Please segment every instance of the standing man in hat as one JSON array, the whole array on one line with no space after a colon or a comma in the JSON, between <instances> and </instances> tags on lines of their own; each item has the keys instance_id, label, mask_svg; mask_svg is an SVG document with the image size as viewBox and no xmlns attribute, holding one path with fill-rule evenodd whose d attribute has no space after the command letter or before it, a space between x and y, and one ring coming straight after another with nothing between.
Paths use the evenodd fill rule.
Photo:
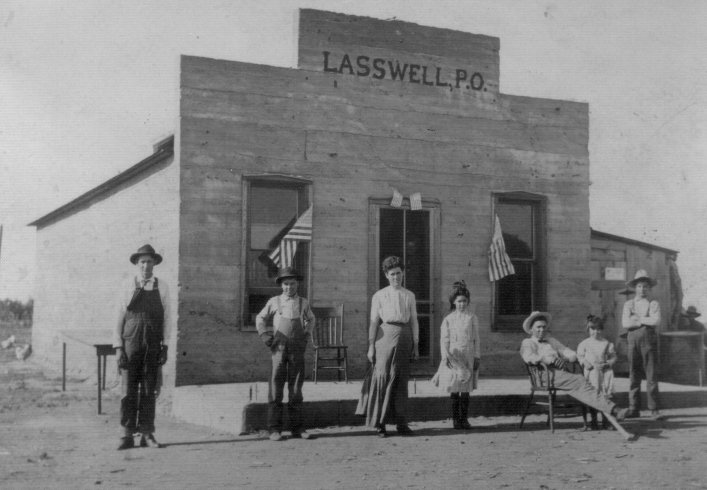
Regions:
<instances>
[{"instance_id":1,"label":"standing man in hat","mask_svg":"<svg viewBox=\"0 0 707 490\"><path fill-rule=\"evenodd\" d=\"M623 335L627 335L630 386L629 390L629 410L627 417L640 417L641 399L640 395L642 374L645 374L647 402L653 420L660 420L662 417L659 411L659 392L657 374L657 334L656 329L660 326L661 320L660 306L658 302L649 298L650 289L658 282L649 276L645 270L637 270L634 279L628 282L627 287L635 289L635 297L624 302L622 317Z\"/></svg>"},{"instance_id":2,"label":"standing man in hat","mask_svg":"<svg viewBox=\"0 0 707 490\"><path fill-rule=\"evenodd\" d=\"M116 349L119 369L122 375L123 398L121 399L120 418L124 433L118 449L125 450L135 446L133 437L137 433L141 434L140 447L161 448L154 436L155 429L154 425L159 369L167 359L169 297L167 285L153 275L153 268L162 262L162 256L156 253L153 247L148 244L139 248L137 252L130 256L130 262L137 266L137 274L130 279L121 292L118 314L118 320L113 337L113 345Z\"/></svg>"},{"instance_id":3,"label":"standing man in hat","mask_svg":"<svg viewBox=\"0 0 707 490\"><path fill-rule=\"evenodd\" d=\"M306 298L297 295L298 283L304 278L291 267L285 267L279 271L276 281L282 288L282 294L269 299L266 305L256 317L256 327L260 337L271 352L272 360L272 372L269 384L268 427L271 441L282 441L284 384L286 380L288 387L288 414L292 438L310 439L310 434L303 429L302 412L303 397L302 393L305 371L305 350L315 323L315 317ZM267 325L272 319L272 330L268 329Z\"/></svg>"}]
</instances>

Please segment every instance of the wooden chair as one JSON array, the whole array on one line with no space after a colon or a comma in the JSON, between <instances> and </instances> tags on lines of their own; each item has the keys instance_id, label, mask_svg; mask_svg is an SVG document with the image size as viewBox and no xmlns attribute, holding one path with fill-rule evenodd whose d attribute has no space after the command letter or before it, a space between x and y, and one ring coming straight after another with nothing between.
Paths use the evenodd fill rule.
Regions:
<instances>
[{"instance_id":1,"label":"wooden chair","mask_svg":"<svg viewBox=\"0 0 707 490\"><path fill-rule=\"evenodd\" d=\"M521 417L520 428L522 428L526 417L534 401L537 406L543 407L547 411L548 415L546 423L554 434L554 418L558 416L573 417L581 414L583 418L585 430L587 427L587 407L580 402L573 399L567 395L562 395L558 400L557 393L558 390L554 387L550 369L541 364L535 365L524 363L529 376L531 387L530 396ZM570 371L574 372L579 363L572 363L568 365ZM544 398L535 401L537 395Z\"/></svg>"},{"instance_id":2,"label":"wooden chair","mask_svg":"<svg viewBox=\"0 0 707 490\"><path fill-rule=\"evenodd\" d=\"M312 338L315 356L313 370L313 382L317 382L318 369L332 369L337 370L337 379L341 382L341 373L345 374L344 379L348 384L347 367L347 346L344 342L344 304L334 306L324 307L311 307L316 317L316 322ZM320 361L326 361L323 366Z\"/></svg>"}]
</instances>

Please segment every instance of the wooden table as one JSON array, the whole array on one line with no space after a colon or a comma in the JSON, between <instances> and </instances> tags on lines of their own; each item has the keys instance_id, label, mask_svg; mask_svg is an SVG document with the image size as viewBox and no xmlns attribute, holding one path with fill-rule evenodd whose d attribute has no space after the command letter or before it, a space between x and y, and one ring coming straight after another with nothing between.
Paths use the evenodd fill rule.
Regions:
<instances>
[{"instance_id":1,"label":"wooden table","mask_svg":"<svg viewBox=\"0 0 707 490\"><path fill-rule=\"evenodd\" d=\"M66 345L68 341L77 343L83 345L94 347L96 351L97 361L97 413L101 415L102 405L102 392L106 387L106 372L107 356L111 355L115 355L116 352L112 345L112 330L108 329L75 329L71 330L61 330L60 333L62 337L62 391L66 390Z\"/></svg>"}]
</instances>

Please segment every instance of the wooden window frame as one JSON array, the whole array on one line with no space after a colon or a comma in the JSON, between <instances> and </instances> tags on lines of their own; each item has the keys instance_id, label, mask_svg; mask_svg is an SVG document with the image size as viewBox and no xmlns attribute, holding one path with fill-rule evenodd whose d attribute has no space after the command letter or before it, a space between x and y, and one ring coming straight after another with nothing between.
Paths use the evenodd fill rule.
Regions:
<instances>
[{"instance_id":1,"label":"wooden window frame","mask_svg":"<svg viewBox=\"0 0 707 490\"><path fill-rule=\"evenodd\" d=\"M491 230L493 230L497 205L502 202L530 204L532 208L534 224L533 228L534 254L535 258L531 260L535 265L535 277L532 285L531 300L532 304L531 311L546 311L547 305L547 283L548 279L547 264L547 197L539 194L524 192L499 192L492 194L492 215ZM500 315L497 310L498 306L497 282L493 282L491 290L492 299L492 306L491 310L493 331L507 331L518 332L526 315Z\"/></svg>"},{"instance_id":2,"label":"wooden window frame","mask_svg":"<svg viewBox=\"0 0 707 490\"><path fill-rule=\"evenodd\" d=\"M246 319L247 302L249 289L248 284L249 268L248 259L248 249L250 242L251 208L249 204L252 185L262 185L279 186L293 188L301 188L306 194L309 205L313 206L313 181L293 176L282 174L257 174L255 175L243 175L242 180L242 214L241 245L240 306L238 323L240 331L256 332L256 326ZM308 259L307 270L300 272L305 272L307 293L311 296L312 286L312 241L308 248Z\"/></svg>"}]
</instances>

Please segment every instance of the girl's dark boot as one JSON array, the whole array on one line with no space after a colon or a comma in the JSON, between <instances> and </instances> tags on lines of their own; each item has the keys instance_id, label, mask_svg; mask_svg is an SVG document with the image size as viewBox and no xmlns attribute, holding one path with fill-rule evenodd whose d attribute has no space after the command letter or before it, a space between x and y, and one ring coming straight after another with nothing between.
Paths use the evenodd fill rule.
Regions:
<instances>
[{"instance_id":1,"label":"girl's dark boot","mask_svg":"<svg viewBox=\"0 0 707 490\"><path fill-rule=\"evenodd\" d=\"M460 429L467 430L473 429L472 428L468 421L469 393L462 393L459 401L460 403L460 420L459 418Z\"/></svg>"},{"instance_id":2,"label":"girl's dark boot","mask_svg":"<svg viewBox=\"0 0 707 490\"><path fill-rule=\"evenodd\" d=\"M460 405L460 401L458 393L451 394L452 408L452 413L453 429L461 429L460 420L460 412L461 408Z\"/></svg>"}]
</instances>

